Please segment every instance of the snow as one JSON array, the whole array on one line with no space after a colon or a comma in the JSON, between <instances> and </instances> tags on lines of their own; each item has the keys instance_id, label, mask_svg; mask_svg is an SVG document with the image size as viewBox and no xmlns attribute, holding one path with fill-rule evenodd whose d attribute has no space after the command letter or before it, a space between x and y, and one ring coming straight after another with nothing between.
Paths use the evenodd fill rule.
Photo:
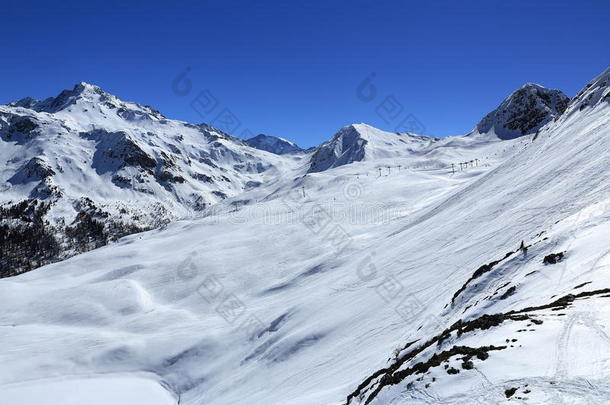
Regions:
<instances>
[{"instance_id":1,"label":"snow","mask_svg":"<svg viewBox=\"0 0 610 405\"><path fill-rule=\"evenodd\" d=\"M562 114L568 105L569 98L559 90L549 89L534 83L527 83L514 92L501 103L498 108L491 112L482 119L472 132L472 134L484 134L488 137L506 140L533 133L537 131L549 122Z\"/></svg>"},{"instance_id":2,"label":"snow","mask_svg":"<svg viewBox=\"0 0 610 405\"><path fill-rule=\"evenodd\" d=\"M138 403L153 405L171 405L176 403L175 398L157 383L148 379L131 376L107 376L97 377L48 380L22 383L2 387L0 394L0 403L16 405L55 405L59 404L66 405L79 405L83 404L94 405L131 405Z\"/></svg>"},{"instance_id":3,"label":"snow","mask_svg":"<svg viewBox=\"0 0 610 405\"><path fill-rule=\"evenodd\" d=\"M192 217L175 221L159 229L126 237L116 243L0 282L3 307L0 311L0 368L0 392L27 379L31 392L51 390L34 382L56 377L64 385L81 376L139 376L147 372L183 404L223 405L228 404L340 405L372 373L391 364L394 350L413 340L416 348L458 321L548 304L562 296L609 288L610 190L606 178L610 138L610 112L601 75L580 98L590 100L586 108L572 106L533 135L502 141L481 134L437 140L412 134L393 134L357 124L344 128L319 150L333 162L323 170L310 170L316 151L301 158L273 157L277 169L271 181L234 195ZM461 369L459 355L448 360L461 373L450 376L442 365L383 388L370 404L419 403L423 404L506 403L506 389L518 388L510 400L534 404L557 403L606 404L610 395L609 298L601 294L578 298L564 309L532 309L526 314L544 323L510 319L496 326L456 335L425 349L400 368L404 369L454 346L508 346L490 353L485 361L473 358L474 370ZM467 282L480 266L503 258L509 252L515 252L479 277ZM544 265L544 256L565 251L565 258L557 264ZM375 383L365 384L366 396L350 403L364 403ZM450 163L479 160L461 170ZM529 246L526 252L517 250L522 241ZM465 285L463 292L452 302L455 292ZM515 293L501 298L512 285ZM135 398L130 404L149 403ZM259 151L261 158L274 155Z\"/></svg>"},{"instance_id":4,"label":"snow","mask_svg":"<svg viewBox=\"0 0 610 405\"><path fill-rule=\"evenodd\" d=\"M406 133L400 133L383 131L363 123L346 126L342 128L328 141L319 146L311 156L309 173L314 173L361 161L377 162L379 166L398 163L411 167L443 169L450 168L452 164L459 167L459 163L469 162L474 159L486 163L498 162L517 152L525 141L517 138L500 142L497 137L491 137L487 134L471 133L464 136L452 136L440 139L429 136Z\"/></svg>"},{"instance_id":5,"label":"snow","mask_svg":"<svg viewBox=\"0 0 610 405\"><path fill-rule=\"evenodd\" d=\"M247 140L244 142L250 146L276 154L283 154L300 152L303 150L293 142L283 138L270 136L262 134L260 134Z\"/></svg>"}]
</instances>

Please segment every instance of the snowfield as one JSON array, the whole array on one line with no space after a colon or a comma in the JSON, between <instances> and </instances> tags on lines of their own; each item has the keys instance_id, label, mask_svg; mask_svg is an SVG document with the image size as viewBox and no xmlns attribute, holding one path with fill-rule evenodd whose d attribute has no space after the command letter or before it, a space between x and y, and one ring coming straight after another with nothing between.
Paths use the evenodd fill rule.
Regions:
<instances>
[{"instance_id":1,"label":"snowfield","mask_svg":"<svg viewBox=\"0 0 610 405\"><path fill-rule=\"evenodd\" d=\"M606 404L610 399L610 189L607 175L610 152L610 68L593 80L559 112L556 92L548 116L520 126L533 131L508 139L492 130L442 139L381 131L363 124L348 125L316 150L278 156L257 150L251 154L274 163L272 171L260 186L236 191L204 209L156 229L123 237L117 242L20 275L0 280L0 365L0 404L76 403L249 405L254 404L328 405L351 404L503 404L509 402L532 404ZM240 184L255 179L252 173L238 175Z\"/></svg>"},{"instance_id":2,"label":"snowfield","mask_svg":"<svg viewBox=\"0 0 610 405\"><path fill-rule=\"evenodd\" d=\"M23 383L19 384L4 386L2 396L3 403L15 405L27 405L31 404L44 405L80 405L84 403L91 405L130 405L139 403L151 405L171 405L176 403L176 399L160 385L152 379L129 376L114 376L110 377L98 376L94 378L84 378L49 380Z\"/></svg>"}]
</instances>

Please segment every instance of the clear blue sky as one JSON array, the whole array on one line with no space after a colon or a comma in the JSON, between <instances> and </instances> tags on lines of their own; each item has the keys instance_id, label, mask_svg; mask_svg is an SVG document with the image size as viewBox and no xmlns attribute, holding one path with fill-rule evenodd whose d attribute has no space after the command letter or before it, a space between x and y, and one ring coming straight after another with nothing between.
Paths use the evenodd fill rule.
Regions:
<instances>
[{"instance_id":1,"label":"clear blue sky","mask_svg":"<svg viewBox=\"0 0 610 405\"><path fill-rule=\"evenodd\" d=\"M561 89L571 97L588 81L610 65L608 22L610 7L609 1L358 1L178 1L38 1L2 0L0 4L0 103L27 96L45 98L80 81L91 82L124 99L152 105L171 118L195 122L211 122L226 108L241 122L234 134L239 135L245 130L289 138L309 147L329 138L341 126L360 121L391 131L406 117L415 117L429 135L444 136L465 133L514 89L529 81ZM200 114L191 108L191 101L205 89L214 97L216 108ZM184 96L172 91L172 80L188 67L192 90ZM357 87L374 71L373 84L377 91L375 97L364 87L357 97ZM378 112L385 112L386 123Z\"/></svg>"}]
</instances>

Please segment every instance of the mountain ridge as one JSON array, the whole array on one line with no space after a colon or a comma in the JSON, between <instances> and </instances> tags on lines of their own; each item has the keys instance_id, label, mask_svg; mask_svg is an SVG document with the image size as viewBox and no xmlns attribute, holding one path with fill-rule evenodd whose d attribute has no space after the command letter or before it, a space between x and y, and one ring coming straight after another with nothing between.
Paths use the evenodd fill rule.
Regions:
<instances>
[{"instance_id":1,"label":"mountain ridge","mask_svg":"<svg viewBox=\"0 0 610 405\"><path fill-rule=\"evenodd\" d=\"M245 140L245 143L253 147L273 153L281 155L282 154L302 152L304 150L295 143L284 138L266 135L264 134L260 134Z\"/></svg>"}]
</instances>

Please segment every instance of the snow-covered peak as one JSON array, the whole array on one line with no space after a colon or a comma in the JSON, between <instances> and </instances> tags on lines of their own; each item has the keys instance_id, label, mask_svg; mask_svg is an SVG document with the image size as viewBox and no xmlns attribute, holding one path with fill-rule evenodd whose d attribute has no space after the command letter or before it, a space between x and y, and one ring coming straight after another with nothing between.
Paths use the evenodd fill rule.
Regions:
<instances>
[{"instance_id":1,"label":"snow-covered peak","mask_svg":"<svg viewBox=\"0 0 610 405\"><path fill-rule=\"evenodd\" d=\"M547 123L564 112L570 99L559 90L549 89L534 83L526 83L507 97L496 109L488 114L481 120L472 133L484 134L504 140L516 138L525 135L534 133Z\"/></svg>"},{"instance_id":2,"label":"snow-covered peak","mask_svg":"<svg viewBox=\"0 0 610 405\"><path fill-rule=\"evenodd\" d=\"M293 153L303 151L296 143L280 137L271 136L263 134L258 135L253 137L246 140L245 139L245 143L252 147L262 150L270 152L276 154L282 154Z\"/></svg>"},{"instance_id":3,"label":"snow-covered peak","mask_svg":"<svg viewBox=\"0 0 610 405\"><path fill-rule=\"evenodd\" d=\"M537 90L535 89L542 90L548 90L543 86L539 84L531 82L528 82L526 83L519 88L522 89L532 89Z\"/></svg>"},{"instance_id":4,"label":"snow-covered peak","mask_svg":"<svg viewBox=\"0 0 610 405\"><path fill-rule=\"evenodd\" d=\"M86 121L99 125L110 121L108 117L118 116L121 122L146 120L151 121L162 121L166 118L157 110L149 106L143 106L137 103L124 101L116 96L104 91L101 87L85 82L79 82L71 89L66 89L54 97L50 97L42 101L29 97L8 103L12 107L20 107L51 114L59 114L66 118L78 118L78 121Z\"/></svg>"},{"instance_id":5,"label":"snow-covered peak","mask_svg":"<svg viewBox=\"0 0 610 405\"><path fill-rule=\"evenodd\" d=\"M79 96L87 95L92 96L95 94L100 95L106 95L110 94L106 92L100 87L96 85L82 81L77 83L71 91L74 95Z\"/></svg>"},{"instance_id":6,"label":"snow-covered peak","mask_svg":"<svg viewBox=\"0 0 610 405\"><path fill-rule=\"evenodd\" d=\"M432 144L439 140L433 137L406 133L387 132L363 123L349 125L342 128L334 135L332 139L320 145L312 156L309 172L318 172L351 163L366 160L372 160L419 154L427 151Z\"/></svg>"},{"instance_id":7,"label":"snow-covered peak","mask_svg":"<svg viewBox=\"0 0 610 405\"><path fill-rule=\"evenodd\" d=\"M50 97L42 101L29 97L12 102L8 105L13 106L27 108L40 112L55 113L68 107L81 99L89 102L106 101L101 99L116 98L103 91L100 87L84 82L79 82L71 90L67 89L63 90L60 94L55 97Z\"/></svg>"}]
</instances>

